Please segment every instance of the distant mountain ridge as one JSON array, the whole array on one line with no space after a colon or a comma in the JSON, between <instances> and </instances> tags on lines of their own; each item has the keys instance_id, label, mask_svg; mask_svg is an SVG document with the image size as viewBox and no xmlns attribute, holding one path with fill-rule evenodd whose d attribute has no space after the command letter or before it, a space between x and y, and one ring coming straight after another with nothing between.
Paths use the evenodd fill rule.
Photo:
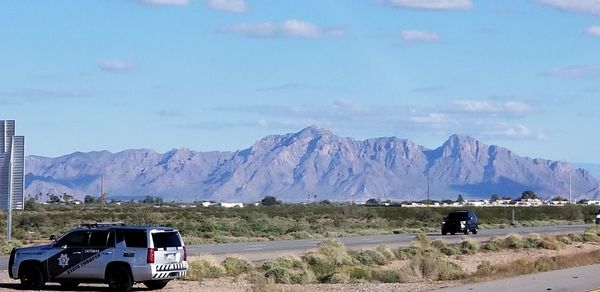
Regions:
<instances>
[{"instance_id":1,"label":"distant mountain ridge","mask_svg":"<svg viewBox=\"0 0 600 292\"><path fill-rule=\"evenodd\" d=\"M159 195L168 200L192 201L197 200L236 201L251 202L270 194L284 201L297 202L309 200L364 201L370 198L401 200L426 198L428 179L432 199L448 198L455 199L459 193L468 198L489 198L491 194L515 196L526 190L532 190L545 197L559 195L568 196L570 165L563 162L521 157L502 147L487 144L467 136L453 135L438 148L429 149L405 139L386 137L361 140L337 136L328 130L316 127L308 127L296 133L267 136L248 148L233 152L197 152L185 148L175 149L163 154L147 149L126 150L116 153L105 151L84 153L78 152L55 158L32 156L26 157L26 194L68 193L80 198L87 194L95 195L99 193L100 175L104 176L105 189L110 195L129 196ZM573 198L599 198L600 182L584 169L574 169L571 174Z\"/></svg>"}]
</instances>

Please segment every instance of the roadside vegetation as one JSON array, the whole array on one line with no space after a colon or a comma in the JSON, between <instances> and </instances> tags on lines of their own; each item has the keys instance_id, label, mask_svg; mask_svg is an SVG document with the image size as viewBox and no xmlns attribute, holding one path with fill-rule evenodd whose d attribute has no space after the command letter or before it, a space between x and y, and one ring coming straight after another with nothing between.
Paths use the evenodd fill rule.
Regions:
<instances>
[{"instance_id":1,"label":"roadside vegetation","mask_svg":"<svg viewBox=\"0 0 600 292\"><path fill-rule=\"evenodd\" d=\"M581 234L545 235L531 234L527 236L511 235L478 242L466 237L462 242L451 244L441 240L432 241L425 235L418 235L411 246L393 249L385 246L380 246L374 249L349 250L339 241L332 239L324 240L318 248L301 256L284 256L271 259L263 263L250 263L244 260L235 258L227 258L220 263L213 260L199 259L190 261L190 272L186 280L203 280L228 276L246 280L253 285L254 291L271 291L282 290L280 284L336 284L359 283L407 283L441 281L454 281L467 282L480 281L591 264L600 263L600 249L596 248L592 250L571 255L562 255L553 252L551 256L519 257L503 262L482 261L474 271L461 266L461 258L485 254L485 258L505 250L543 249L557 251L570 245L588 243L600 243L600 228L594 227Z\"/></svg>"},{"instance_id":2,"label":"roadside vegetation","mask_svg":"<svg viewBox=\"0 0 600 292\"><path fill-rule=\"evenodd\" d=\"M515 226L534 226L591 223L598 207L581 205L525 207L425 207L359 206L324 203L304 204L276 204L268 206L247 206L243 208L202 207L186 208L166 205L156 208L151 204L122 205L99 208L97 204L79 205L29 205L26 211L14 212L13 225L13 246L47 240L50 235L59 235L79 224L100 221L121 221L128 224L173 226L180 230L187 244L218 243L279 240L284 239L331 238L346 236L404 233L439 232L439 225L445 215L453 210L469 208L476 212L481 222L481 228L509 228ZM5 220L0 218L0 228L5 229ZM0 251L5 253L11 248L4 246ZM512 223L512 212L514 208L516 221Z\"/></svg>"}]
</instances>

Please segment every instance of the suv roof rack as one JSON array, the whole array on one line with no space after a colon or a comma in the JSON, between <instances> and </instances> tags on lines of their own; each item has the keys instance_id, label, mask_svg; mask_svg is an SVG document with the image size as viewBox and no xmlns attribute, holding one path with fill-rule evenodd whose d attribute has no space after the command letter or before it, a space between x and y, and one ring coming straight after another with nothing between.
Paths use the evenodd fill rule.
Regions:
<instances>
[{"instance_id":1,"label":"suv roof rack","mask_svg":"<svg viewBox=\"0 0 600 292\"><path fill-rule=\"evenodd\" d=\"M113 226L124 226L126 225L122 222L96 222L94 223L80 224L79 227L92 228L106 227Z\"/></svg>"}]
</instances>

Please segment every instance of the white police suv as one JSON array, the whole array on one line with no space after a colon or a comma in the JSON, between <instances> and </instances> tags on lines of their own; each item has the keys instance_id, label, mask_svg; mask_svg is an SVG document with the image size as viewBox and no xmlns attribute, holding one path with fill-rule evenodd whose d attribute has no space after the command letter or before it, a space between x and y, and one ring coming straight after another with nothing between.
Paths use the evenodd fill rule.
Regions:
<instances>
[{"instance_id":1,"label":"white police suv","mask_svg":"<svg viewBox=\"0 0 600 292\"><path fill-rule=\"evenodd\" d=\"M127 226L121 223L97 223L79 226L49 244L13 249L10 256L8 269L10 278L20 279L23 289L40 290L46 282L58 282L65 288L74 288L83 282L94 282L107 283L112 291L129 291L135 283L142 282L150 289L162 289L170 280L184 277L187 271L187 254L181 235L176 229L168 227L149 227Z\"/></svg>"}]
</instances>

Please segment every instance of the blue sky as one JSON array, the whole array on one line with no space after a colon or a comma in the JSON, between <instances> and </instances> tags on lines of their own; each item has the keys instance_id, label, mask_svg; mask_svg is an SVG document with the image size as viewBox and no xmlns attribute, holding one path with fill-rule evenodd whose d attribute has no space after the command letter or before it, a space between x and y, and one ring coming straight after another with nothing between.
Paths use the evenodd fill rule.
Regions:
<instances>
[{"instance_id":1,"label":"blue sky","mask_svg":"<svg viewBox=\"0 0 600 292\"><path fill-rule=\"evenodd\" d=\"M309 0L297 1L231 0L11 0L0 2L0 119L17 119L17 132L26 136L28 154L58 156L77 151L107 150L118 151L130 148L150 148L162 152L181 147L202 151L243 149L268 134L294 132L312 124L324 127L339 135L359 138L394 136L410 139L426 147L437 147L453 133L470 135L487 143L505 146L524 156L600 164L600 136L597 129L600 121L600 2L594 0L483 0Z\"/></svg>"}]
</instances>

